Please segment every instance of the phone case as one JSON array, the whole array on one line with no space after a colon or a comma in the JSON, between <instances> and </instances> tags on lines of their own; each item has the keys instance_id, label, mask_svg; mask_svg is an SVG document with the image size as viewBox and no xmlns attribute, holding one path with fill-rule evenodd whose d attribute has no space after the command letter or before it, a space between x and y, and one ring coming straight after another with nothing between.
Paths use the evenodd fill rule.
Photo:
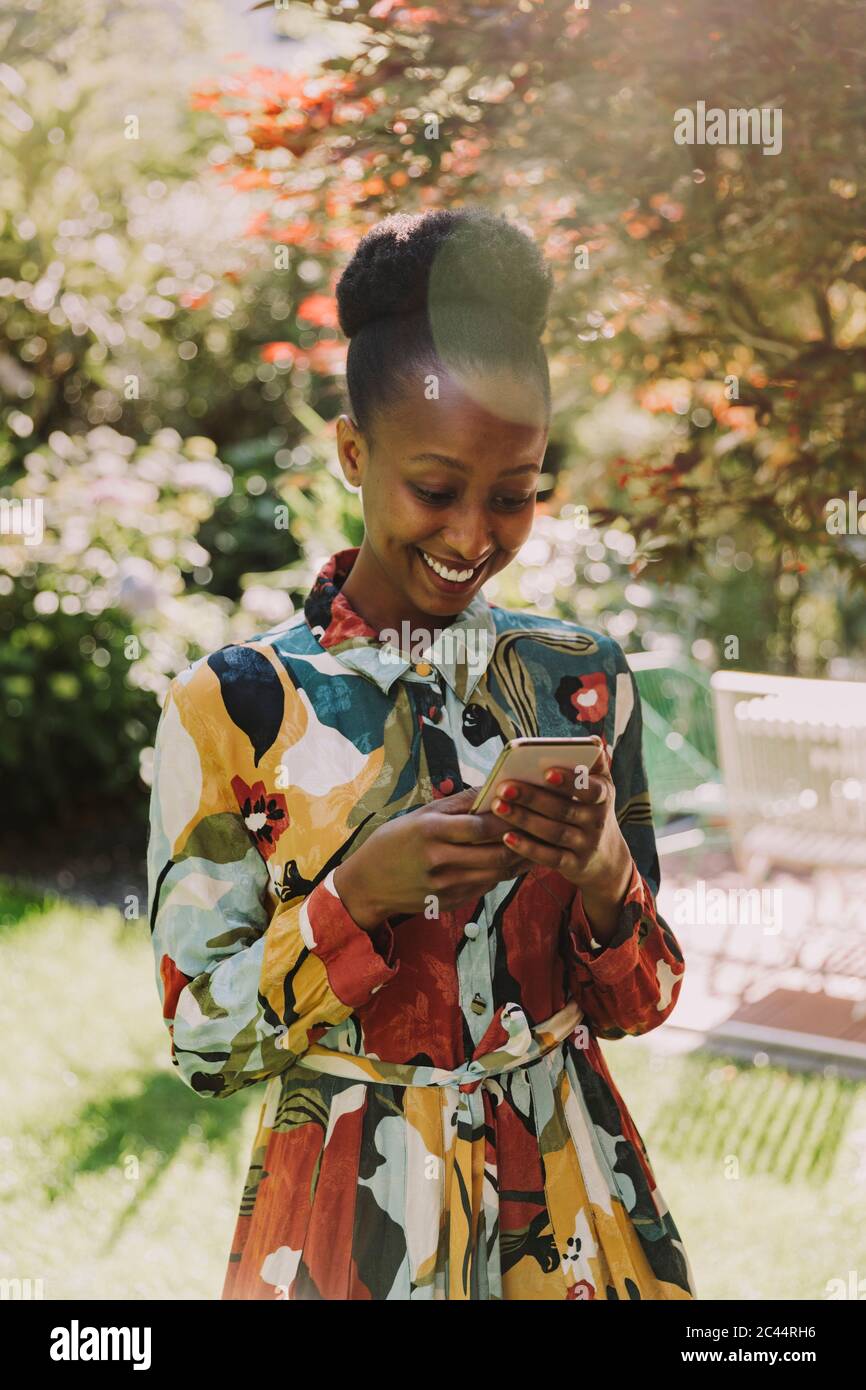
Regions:
<instances>
[{"instance_id":1,"label":"phone case","mask_svg":"<svg viewBox=\"0 0 866 1390\"><path fill-rule=\"evenodd\" d=\"M472 812L482 813L490 810L496 796L495 789L499 782L507 778L548 788L543 775L552 766L592 768L601 750L602 744L594 738L567 738L524 738L513 740L504 747L472 807Z\"/></svg>"}]
</instances>

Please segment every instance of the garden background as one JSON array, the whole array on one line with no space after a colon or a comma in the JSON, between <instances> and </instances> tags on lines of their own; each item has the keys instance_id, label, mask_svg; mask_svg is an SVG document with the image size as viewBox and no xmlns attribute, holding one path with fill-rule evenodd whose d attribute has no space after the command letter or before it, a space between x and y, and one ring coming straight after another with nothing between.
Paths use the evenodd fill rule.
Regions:
<instances>
[{"instance_id":1,"label":"garden background","mask_svg":"<svg viewBox=\"0 0 866 1390\"><path fill-rule=\"evenodd\" d=\"M202 1102L172 1076L147 944L143 865L150 763L160 702L172 676L199 655L262 631L294 613L325 556L362 538L360 504L337 465L334 420L345 406L333 286L361 234L390 211L480 203L514 219L538 241L557 277L547 334L555 409L535 532L515 563L484 588L491 601L565 616L610 633L626 648L685 658L699 667L866 681L866 534L828 529L828 504L866 486L863 445L866 422L866 47L861 9L842 0L643 4L522 0L515 4L286 3L32 0L0 15L0 499L42 509L44 532L36 545L6 525L0 533L0 764L4 785L0 899L4 1043L2 1200L9 1207L0 1277L44 1278L48 1297L217 1298L260 1098ZM858 1263L850 1232L862 1215L863 1084L696 1052L668 1057L631 1038L605 1049L648 1144L706 1298L817 1298ZM700 100L713 107L774 107L783 112L783 149L769 156L757 145L682 146L674 142L674 111ZM758 1134L754 1118L777 1093L793 1115L810 1114L808 1161L779 1166L786 1125ZM731 1148L748 1159L739 1182L724 1176Z\"/></svg>"}]
</instances>

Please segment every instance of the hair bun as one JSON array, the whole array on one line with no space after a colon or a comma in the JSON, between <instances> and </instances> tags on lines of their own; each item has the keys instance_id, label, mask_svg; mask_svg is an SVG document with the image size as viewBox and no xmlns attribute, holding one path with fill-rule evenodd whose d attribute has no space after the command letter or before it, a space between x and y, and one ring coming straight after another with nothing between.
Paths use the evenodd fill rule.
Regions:
<instances>
[{"instance_id":1,"label":"hair bun","mask_svg":"<svg viewBox=\"0 0 866 1390\"><path fill-rule=\"evenodd\" d=\"M373 320L425 311L435 313L436 306L448 302L470 305L509 317L532 337L539 337L545 327L553 276L539 249L525 233L502 217L478 208L391 214L369 230L359 243L335 290L341 331L350 339Z\"/></svg>"}]
</instances>

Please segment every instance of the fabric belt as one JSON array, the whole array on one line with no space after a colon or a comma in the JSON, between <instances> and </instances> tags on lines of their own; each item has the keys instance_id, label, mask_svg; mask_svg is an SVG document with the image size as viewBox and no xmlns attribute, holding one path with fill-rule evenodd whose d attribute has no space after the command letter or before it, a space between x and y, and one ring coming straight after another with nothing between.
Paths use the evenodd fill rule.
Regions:
<instances>
[{"instance_id":1,"label":"fabric belt","mask_svg":"<svg viewBox=\"0 0 866 1390\"><path fill-rule=\"evenodd\" d=\"M498 1193L495 1182L485 1181L485 1118L482 1088L494 1077L533 1064L560 1044L578 1028L584 1016L577 1003L571 999L561 1011L532 1028L521 1006L507 1003L501 1013L501 1025L508 1038L495 1050L448 1070L419 1065L393 1063L329 1049L314 1043L298 1060L298 1064L316 1072L343 1077L370 1084L424 1088L457 1088L457 1122L448 1193L448 1299L470 1300L473 1280L485 1299L502 1299L498 1230ZM479 1242L479 1226L484 1226Z\"/></svg>"}]
</instances>

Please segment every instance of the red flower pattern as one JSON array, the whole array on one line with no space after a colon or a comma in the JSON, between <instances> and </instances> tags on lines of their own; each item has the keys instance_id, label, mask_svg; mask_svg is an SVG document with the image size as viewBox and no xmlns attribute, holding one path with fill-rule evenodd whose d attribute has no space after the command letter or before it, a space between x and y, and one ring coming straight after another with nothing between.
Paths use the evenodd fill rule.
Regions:
<instances>
[{"instance_id":1,"label":"red flower pattern","mask_svg":"<svg viewBox=\"0 0 866 1390\"><path fill-rule=\"evenodd\" d=\"M257 782L249 787L239 776L235 776L231 783L247 828L264 860L271 857L279 839L290 823L285 796L280 793L267 793L263 782Z\"/></svg>"}]
</instances>

